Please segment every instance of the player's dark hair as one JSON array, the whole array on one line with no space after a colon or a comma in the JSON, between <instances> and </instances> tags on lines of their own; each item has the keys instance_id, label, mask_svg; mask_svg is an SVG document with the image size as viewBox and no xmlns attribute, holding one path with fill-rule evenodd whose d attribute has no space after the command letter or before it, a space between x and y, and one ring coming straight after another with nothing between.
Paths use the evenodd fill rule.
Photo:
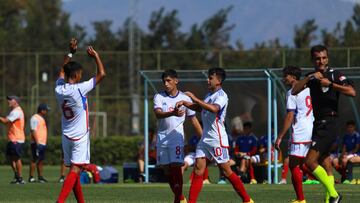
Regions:
<instances>
[{"instance_id":1,"label":"player's dark hair","mask_svg":"<svg viewBox=\"0 0 360 203\"><path fill-rule=\"evenodd\" d=\"M166 77L174 78L178 78L177 73L174 69L168 69L163 72L161 77L164 82L164 80Z\"/></svg>"},{"instance_id":2,"label":"player's dark hair","mask_svg":"<svg viewBox=\"0 0 360 203\"><path fill-rule=\"evenodd\" d=\"M282 73L283 71L283 76L287 77L285 76L289 75L293 76L297 79L295 80L299 80L301 76L301 68L300 68L296 66L285 66L287 67L283 68Z\"/></svg>"},{"instance_id":3,"label":"player's dark hair","mask_svg":"<svg viewBox=\"0 0 360 203\"><path fill-rule=\"evenodd\" d=\"M225 70L219 67L213 67L215 68L210 68L208 71L208 76L214 75L215 74L221 82L222 85L223 82L223 80L224 82L226 78L226 74Z\"/></svg>"},{"instance_id":4,"label":"player's dark hair","mask_svg":"<svg viewBox=\"0 0 360 203\"><path fill-rule=\"evenodd\" d=\"M71 61L64 65L64 66L65 77L68 78L75 78L77 73L82 70L82 66L78 63L74 61Z\"/></svg>"},{"instance_id":5,"label":"player's dark hair","mask_svg":"<svg viewBox=\"0 0 360 203\"><path fill-rule=\"evenodd\" d=\"M250 122L246 122L243 124L243 128L247 127L248 128L252 128L252 123Z\"/></svg>"},{"instance_id":6,"label":"player's dark hair","mask_svg":"<svg viewBox=\"0 0 360 203\"><path fill-rule=\"evenodd\" d=\"M315 52L317 52L326 51L328 55L328 52L329 54L327 47L323 45L316 45L310 48L312 49L310 51L311 55L311 59L313 59L313 56Z\"/></svg>"},{"instance_id":7,"label":"player's dark hair","mask_svg":"<svg viewBox=\"0 0 360 203\"><path fill-rule=\"evenodd\" d=\"M355 126L356 124L354 120L350 120L346 122L346 126L351 125Z\"/></svg>"}]
</instances>

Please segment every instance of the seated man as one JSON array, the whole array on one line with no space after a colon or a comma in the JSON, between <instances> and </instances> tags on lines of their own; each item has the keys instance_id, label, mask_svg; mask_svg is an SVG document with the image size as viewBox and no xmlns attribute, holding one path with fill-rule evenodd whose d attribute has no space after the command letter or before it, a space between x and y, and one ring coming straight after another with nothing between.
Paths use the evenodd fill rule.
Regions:
<instances>
[{"instance_id":1,"label":"seated man","mask_svg":"<svg viewBox=\"0 0 360 203\"><path fill-rule=\"evenodd\" d=\"M353 181L352 171L352 167L353 163L359 163L360 161L359 153L360 143L360 136L358 132L356 132L355 122L351 120L346 123L346 133L343 138L343 142L341 158L341 166L343 170L342 176L342 180L344 184L346 184L351 183L356 184L356 180Z\"/></svg>"},{"instance_id":2,"label":"seated man","mask_svg":"<svg viewBox=\"0 0 360 203\"><path fill-rule=\"evenodd\" d=\"M237 165L239 165L239 174L243 180L247 180L247 172L249 172L250 179L250 183L252 184L256 184L257 182L255 178L254 171L252 165L250 161L250 157L256 154L257 148L257 144L258 140L256 136L252 133L252 125L250 122L246 122L243 126L243 134L237 138L235 150L235 154ZM243 181L246 182L248 181Z\"/></svg>"},{"instance_id":3,"label":"seated man","mask_svg":"<svg viewBox=\"0 0 360 203\"><path fill-rule=\"evenodd\" d=\"M145 162L144 164L145 156L145 143L146 142L142 141L139 146L137 159L139 171L139 182L141 183L143 182L145 178L144 170ZM156 164L156 138L155 133L153 129L149 128L148 134L149 136L149 164Z\"/></svg>"},{"instance_id":4,"label":"seated man","mask_svg":"<svg viewBox=\"0 0 360 203\"><path fill-rule=\"evenodd\" d=\"M257 154L253 156L251 156L251 163L254 164L261 163L265 163L265 165L268 161L268 136L266 135L264 135L259 138ZM274 137L273 130L272 128L271 143L271 161L274 161ZM267 176L267 171L262 171L262 179L265 180L266 180Z\"/></svg>"}]
</instances>

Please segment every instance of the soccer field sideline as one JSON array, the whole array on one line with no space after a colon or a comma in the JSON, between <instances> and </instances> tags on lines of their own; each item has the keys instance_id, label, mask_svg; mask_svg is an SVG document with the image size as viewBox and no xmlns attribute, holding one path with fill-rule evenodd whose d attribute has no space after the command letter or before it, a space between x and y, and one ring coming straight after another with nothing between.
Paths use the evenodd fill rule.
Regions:
<instances>
[{"instance_id":1,"label":"soccer field sideline","mask_svg":"<svg viewBox=\"0 0 360 203\"><path fill-rule=\"evenodd\" d=\"M136 183L126 184L120 182L117 184L92 184L84 185L83 189L86 202L103 203L153 203L172 202L172 196L168 184L162 183L158 183L140 184ZM60 191L62 184L56 182L59 174L59 167L51 166L46 167L45 174L50 183L43 184L36 183L21 185L10 185L9 183L12 177L12 174L9 166L0 166L0 202L13 202L24 203L37 202L41 203L50 202L55 202L56 198ZM261 185L263 184L252 185L246 184L245 187L256 202L285 202L290 202L295 196L293 189L291 184L283 185ZM223 185L211 184L209 185L204 185L203 189L199 197L199 203L224 203L241 202L241 200L233 190L230 184ZM344 196L344 202L360 202L360 185L349 185L339 184L335 186ZM305 196L308 203L314 203L323 202L324 194L324 190L321 185L304 185ZM184 179L185 184L183 190L187 197L190 185L187 180L187 173ZM216 168L211 168L210 174L216 181L217 173ZM27 180L28 167L24 166L24 178ZM72 193L67 202L76 202ZM119 175L122 176L122 171L119 171Z\"/></svg>"}]
</instances>

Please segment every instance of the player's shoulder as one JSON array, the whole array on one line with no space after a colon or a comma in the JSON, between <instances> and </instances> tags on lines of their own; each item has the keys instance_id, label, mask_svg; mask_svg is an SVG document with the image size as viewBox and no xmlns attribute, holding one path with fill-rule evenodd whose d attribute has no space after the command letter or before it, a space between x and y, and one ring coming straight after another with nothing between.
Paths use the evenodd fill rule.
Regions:
<instances>
[{"instance_id":1,"label":"player's shoulder","mask_svg":"<svg viewBox=\"0 0 360 203\"><path fill-rule=\"evenodd\" d=\"M228 97L226 93L223 89L220 89L218 90L213 94L212 95L212 96L217 97L229 98Z\"/></svg>"},{"instance_id":2,"label":"player's shoulder","mask_svg":"<svg viewBox=\"0 0 360 203\"><path fill-rule=\"evenodd\" d=\"M158 92L154 95L154 99L157 98L163 98L167 96L166 92L164 91L160 91Z\"/></svg>"},{"instance_id":3,"label":"player's shoulder","mask_svg":"<svg viewBox=\"0 0 360 203\"><path fill-rule=\"evenodd\" d=\"M183 92L181 91L179 91L178 95L181 99L182 98L190 99L190 97Z\"/></svg>"}]
</instances>

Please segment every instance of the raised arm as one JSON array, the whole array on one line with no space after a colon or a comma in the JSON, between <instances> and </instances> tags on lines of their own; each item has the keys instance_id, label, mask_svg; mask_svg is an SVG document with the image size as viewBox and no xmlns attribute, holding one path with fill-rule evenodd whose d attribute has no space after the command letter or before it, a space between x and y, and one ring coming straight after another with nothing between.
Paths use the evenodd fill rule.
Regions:
<instances>
[{"instance_id":1,"label":"raised arm","mask_svg":"<svg viewBox=\"0 0 360 203\"><path fill-rule=\"evenodd\" d=\"M211 112L214 113L218 113L220 110L219 106L215 104L211 104L207 103L200 99L196 97L193 93L189 92L185 92L185 94L189 96L193 101L196 104L201 108Z\"/></svg>"},{"instance_id":2,"label":"raised arm","mask_svg":"<svg viewBox=\"0 0 360 203\"><path fill-rule=\"evenodd\" d=\"M291 94L293 95L297 95L299 93L303 90L304 90L306 85L310 80L312 76L307 76L301 80L298 81L292 88Z\"/></svg>"},{"instance_id":3,"label":"raised arm","mask_svg":"<svg viewBox=\"0 0 360 203\"><path fill-rule=\"evenodd\" d=\"M347 96L355 97L356 96L356 92L353 86L348 84L346 85L337 84L328 80L327 78L324 78L320 80L321 85L327 87L328 87L332 86L334 90L335 90Z\"/></svg>"},{"instance_id":4,"label":"raised arm","mask_svg":"<svg viewBox=\"0 0 360 203\"><path fill-rule=\"evenodd\" d=\"M71 59L73 54L75 54L77 50L77 40L74 38L73 37L70 41L69 46L69 52L68 54L64 56L64 60L60 70L59 75L60 78L64 78L65 76L64 70L63 67L69 62L70 62Z\"/></svg>"},{"instance_id":5,"label":"raised arm","mask_svg":"<svg viewBox=\"0 0 360 203\"><path fill-rule=\"evenodd\" d=\"M89 56L95 59L97 67L96 82L96 84L100 83L106 75L105 69L99 55L92 46L90 46L87 48L87 52Z\"/></svg>"}]
</instances>

